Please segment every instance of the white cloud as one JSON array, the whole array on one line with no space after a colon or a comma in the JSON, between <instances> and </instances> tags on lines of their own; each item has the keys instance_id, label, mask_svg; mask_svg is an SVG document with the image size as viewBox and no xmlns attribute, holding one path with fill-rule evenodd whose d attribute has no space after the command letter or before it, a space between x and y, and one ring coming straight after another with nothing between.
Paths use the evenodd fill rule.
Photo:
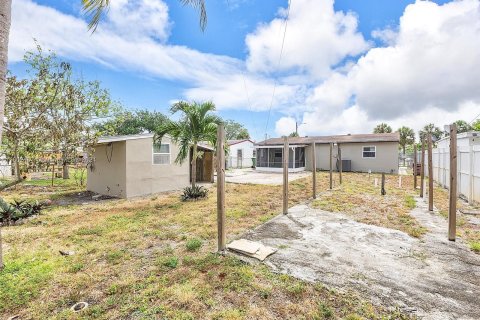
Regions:
<instances>
[{"instance_id":1,"label":"white cloud","mask_svg":"<svg viewBox=\"0 0 480 320\"><path fill-rule=\"evenodd\" d=\"M183 46L170 45L159 42L157 38L166 37L166 31L169 24L168 19L161 19L157 25L159 33L152 33L153 28L149 30L144 24L132 24L128 32L122 32L129 26L114 22L120 19L116 15L130 7L115 6L109 14L113 14L92 34L88 31L86 22L81 19L60 12L47 6L39 5L29 0L17 0L13 2L12 15L12 27L10 36L9 55L9 60L13 62L21 60L25 51L34 48L33 38L37 39L42 46L55 51L58 55L78 60L91 61L152 76L175 80L189 81L193 84L221 81L228 75L239 73L243 65L241 61L230 57L203 53ZM157 3L159 9L151 14L150 18L165 14L167 9L160 11L161 6L159 1L152 2L143 1L138 9L142 12L150 8L143 3ZM144 15L133 10L133 16L132 21L141 20Z\"/></svg>"},{"instance_id":2,"label":"white cloud","mask_svg":"<svg viewBox=\"0 0 480 320\"><path fill-rule=\"evenodd\" d=\"M294 0L291 5L282 59L279 67L277 69L284 30L284 20L287 14L286 9L280 9L279 16L267 24L262 24L251 34L247 35L246 42L249 53L247 63L249 71L262 72L275 72L292 69L318 77L326 76L334 65L341 62L346 56L355 56L365 51L369 46L357 29L357 17L352 13L334 12L333 0Z\"/></svg>"},{"instance_id":3,"label":"white cloud","mask_svg":"<svg viewBox=\"0 0 480 320\"><path fill-rule=\"evenodd\" d=\"M275 124L275 132L280 136L287 136L296 130L296 121L294 118L290 117L281 117Z\"/></svg>"},{"instance_id":4,"label":"white cloud","mask_svg":"<svg viewBox=\"0 0 480 320\"><path fill-rule=\"evenodd\" d=\"M478 86L480 79L480 2L476 0L462 0L440 5L427 1L420 1L408 6L400 20L398 28L389 27L384 30L377 30L374 35L383 39L386 46L371 49L354 64L336 72L314 89L306 101L310 107L304 115L304 124L299 131L304 134L317 134L371 132L372 128L379 122L387 122L395 129L403 125L411 126L417 130L426 124L432 122L440 126L458 119L471 120L480 111L480 93Z\"/></svg>"}]
</instances>

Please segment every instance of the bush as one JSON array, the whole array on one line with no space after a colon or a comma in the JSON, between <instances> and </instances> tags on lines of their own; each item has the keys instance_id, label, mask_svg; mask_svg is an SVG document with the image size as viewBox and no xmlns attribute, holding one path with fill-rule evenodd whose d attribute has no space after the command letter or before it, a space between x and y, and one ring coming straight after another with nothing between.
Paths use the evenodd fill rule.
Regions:
<instances>
[{"instance_id":1,"label":"bush","mask_svg":"<svg viewBox=\"0 0 480 320\"><path fill-rule=\"evenodd\" d=\"M181 197L183 201L192 200L196 200L206 198L208 194L208 190L205 187L196 185L197 186L192 187L190 186L185 188Z\"/></svg>"},{"instance_id":2,"label":"bush","mask_svg":"<svg viewBox=\"0 0 480 320\"><path fill-rule=\"evenodd\" d=\"M186 247L188 251L197 251L202 245L202 241L196 238L194 238L189 240L188 240L186 244Z\"/></svg>"},{"instance_id":3,"label":"bush","mask_svg":"<svg viewBox=\"0 0 480 320\"><path fill-rule=\"evenodd\" d=\"M43 205L37 201L33 202L29 202L22 200L15 200L9 204L2 199L0 199L0 223L4 225L9 225L17 221L40 213L43 207Z\"/></svg>"}]
</instances>

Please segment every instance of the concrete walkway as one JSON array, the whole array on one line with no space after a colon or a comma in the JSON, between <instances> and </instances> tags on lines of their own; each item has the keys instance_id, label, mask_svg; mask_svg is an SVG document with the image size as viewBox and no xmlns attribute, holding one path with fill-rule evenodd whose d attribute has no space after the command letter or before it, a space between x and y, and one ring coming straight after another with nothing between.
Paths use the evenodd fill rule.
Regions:
<instances>
[{"instance_id":1,"label":"concrete walkway","mask_svg":"<svg viewBox=\"0 0 480 320\"><path fill-rule=\"evenodd\" d=\"M226 182L232 183L247 184L277 185L281 185L283 182L283 177L282 173L259 172L253 169L232 169L226 171ZM312 173L308 171L293 173L289 173L289 181L292 181L312 175Z\"/></svg>"},{"instance_id":2,"label":"concrete walkway","mask_svg":"<svg viewBox=\"0 0 480 320\"><path fill-rule=\"evenodd\" d=\"M288 215L277 217L254 230L250 231L245 237L279 249L278 252L268 258L265 263L276 271L289 274L308 281L319 281L332 287L353 289L374 302L387 306L399 306L402 310L427 319L480 319L480 256L470 251L461 241L451 242L447 240L447 222L437 215L428 212L423 200L417 199L418 207L411 212L417 219L431 231L421 239L413 238L403 232L356 222L344 215L313 209L305 205L301 205L291 208Z\"/></svg>"}]
</instances>

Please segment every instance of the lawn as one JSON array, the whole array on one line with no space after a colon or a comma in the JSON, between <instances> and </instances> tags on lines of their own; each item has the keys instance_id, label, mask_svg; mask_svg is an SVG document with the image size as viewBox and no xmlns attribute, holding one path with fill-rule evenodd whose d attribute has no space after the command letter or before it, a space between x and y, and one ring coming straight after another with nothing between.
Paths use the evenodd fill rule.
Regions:
<instances>
[{"instance_id":1,"label":"lawn","mask_svg":"<svg viewBox=\"0 0 480 320\"><path fill-rule=\"evenodd\" d=\"M118 318L141 319L303 319L407 319L392 306L378 306L362 299L354 292L333 290L318 284L306 283L287 276L272 273L263 265L248 265L231 256L218 256L212 253L216 248L216 189L212 187L208 199L196 202L180 202L178 192L128 200L116 200L75 205L50 207L41 215L19 226L3 228L6 267L0 274L0 319L18 314L23 318L46 319L107 319ZM230 239L278 214L281 208L281 186L267 186L226 184L227 234ZM79 191L78 187L69 184L53 188L45 186L21 186L4 194L10 198L61 197L66 194ZM343 187L335 191L322 193L320 201L345 194L345 204L351 208L365 204L350 201L348 195L356 192L349 190L365 179L365 192L369 199L377 200L376 191L365 175L345 174ZM311 177L290 183L290 206L305 201L311 196ZM411 206L406 189L394 190L394 176L388 180L388 195L398 192L400 208ZM404 228L413 222L393 222L388 219L372 219L369 223L388 224L396 228ZM68 309L78 301L87 301L91 306L76 315ZM326 173L317 173L318 191L326 190L328 181ZM75 251L73 256L61 256L58 250ZM370 214L381 211L382 205L377 205ZM356 215L359 220L366 218Z\"/></svg>"}]
</instances>

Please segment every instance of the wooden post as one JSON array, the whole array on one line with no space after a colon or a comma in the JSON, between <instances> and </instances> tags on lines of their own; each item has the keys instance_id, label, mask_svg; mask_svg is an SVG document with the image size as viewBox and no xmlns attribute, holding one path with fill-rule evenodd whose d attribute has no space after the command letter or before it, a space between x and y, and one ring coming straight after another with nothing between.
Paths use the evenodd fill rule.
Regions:
<instances>
[{"instance_id":1,"label":"wooden post","mask_svg":"<svg viewBox=\"0 0 480 320\"><path fill-rule=\"evenodd\" d=\"M420 189L420 197L424 198L424 186L425 162L425 146L424 141L425 140L421 139L421 172L420 177L421 175L420 184L421 182Z\"/></svg>"},{"instance_id":2,"label":"wooden post","mask_svg":"<svg viewBox=\"0 0 480 320\"><path fill-rule=\"evenodd\" d=\"M338 152L339 168L339 181L341 185L342 183L342 163L341 148L340 144L337 144Z\"/></svg>"},{"instance_id":3,"label":"wooden post","mask_svg":"<svg viewBox=\"0 0 480 320\"><path fill-rule=\"evenodd\" d=\"M316 199L316 153L315 142L313 142L312 145L312 177L313 191L312 189L313 195L313 199Z\"/></svg>"},{"instance_id":4,"label":"wooden post","mask_svg":"<svg viewBox=\"0 0 480 320\"><path fill-rule=\"evenodd\" d=\"M218 125L217 132L217 197L217 216L218 238L218 252L222 252L225 250L226 246L225 219L226 221L225 208L225 153L224 148L225 140L224 123Z\"/></svg>"},{"instance_id":5,"label":"wooden post","mask_svg":"<svg viewBox=\"0 0 480 320\"><path fill-rule=\"evenodd\" d=\"M386 195L385 184L385 173L382 173L381 180L381 195Z\"/></svg>"},{"instance_id":6,"label":"wooden post","mask_svg":"<svg viewBox=\"0 0 480 320\"><path fill-rule=\"evenodd\" d=\"M333 155L333 143L330 143L330 170L329 174L330 190L332 190L333 186L333 163L332 165L333 159L332 161Z\"/></svg>"},{"instance_id":7,"label":"wooden post","mask_svg":"<svg viewBox=\"0 0 480 320\"><path fill-rule=\"evenodd\" d=\"M283 161L283 214L287 214L288 212L288 174L289 154L289 150L288 137L284 137Z\"/></svg>"},{"instance_id":8,"label":"wooden post","mask_svg":"<svg viewBox=\"0 0 480 320\"><path fill-rule=\"evenodd\" d=\"M455 122L454 124L450 125L450 175L449 198L449 216L448 214L449 221L448 238L451 242L456 240L456 213L457 205L456 207L457 197L457 130Z\"/></svg>"},{"instance_id":9,"label":"wooden post","mask_svg":"<svg viewBox=\"0 0 480 320\"><path fill-rule=\"evenodd\" d=\"M417 147L414 141L414 161L413 165L414 183L414 190L418 189L417 188Z\"/></svg>"},{"instance_id":10,"label":"wooden post","mask_svg":"<svg viewBox=\"0 0 480 320\"><path fill-rule=\"evenodd\" d=\"M429 198L429 211L433 211L433 170L432 149L432 135L428 134L428 162L428 166L429 190L428 188L429 194L428 193Z\"/></svg>"}]
</instances>

